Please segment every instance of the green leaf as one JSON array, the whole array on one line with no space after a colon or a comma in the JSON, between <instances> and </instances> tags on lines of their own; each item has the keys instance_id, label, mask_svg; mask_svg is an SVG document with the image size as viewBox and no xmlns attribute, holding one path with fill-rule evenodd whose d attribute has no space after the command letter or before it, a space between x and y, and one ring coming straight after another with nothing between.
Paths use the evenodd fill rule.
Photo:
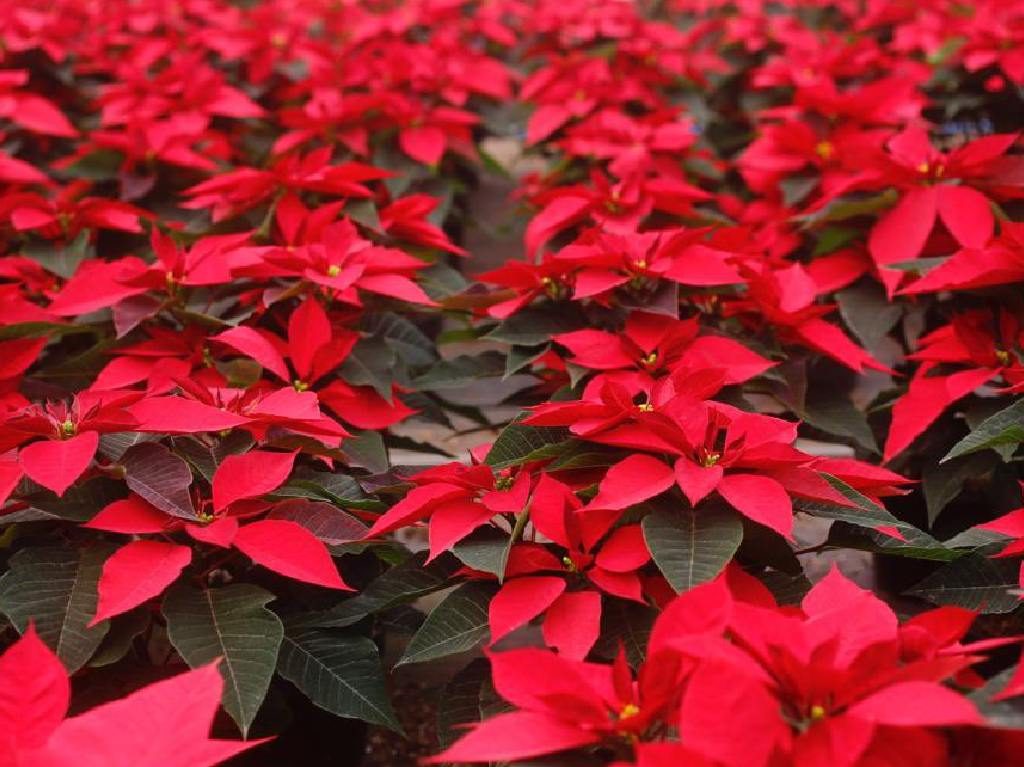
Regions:
<instances>
[{"instance_id":1,"label":"green leaf","mask_svg":"<svg viewBox=\"0 0 1024 767\"><path fill-rule=\"evenodd\" d=\"M219 588L200 591L186 584L179 584L167 592L162 605L162 611L167 620L168 637L178 652L193 669L221 658L219 669L225 682L222 703L245 737L268 691L282 641L283 629L280 619L265 606L276 597L272 594L251 584L234 584Z\"/></svg>"},{"instance_id":2,"label":"green leaf","mask_svg":"<svg viewBox=\"0 0 1024 767\"><path fill-rule=\"evenodd\" d=\"M986 613L1011 613L1021 602L1013 592L1019 588L1018 578L1019 564L1015 561L991 559L982 555L971 553L943 566L908 591L907 595L917 597L941 606L957 606Z\"/></svg>"},{"instance_id":3,"label":"green leaf","mask_svg":"<svg viewBox=\"0 0 1024 767\"><path fill-rule=\"evenodd\" d=\"M71 548L34 548L21 550L10 559L10 568L0 580L0 609L20 632L24 632L31 620L42 639L60 658L70 673L74 673L89 660L107 633L110 624L107 620L91 628L87 627L95 614L97 602L97 586L103 563L113 548L102 544L79 550Z\"/></svg>"},{"instance_id":4,"label":"green leaf","mask_svg":"<svg viewBox=\"0 0 1024 767\"><path fill-rule=\"evenodd\" d=\"M821 209L807 215L796 216L792 219L808 227L814 226L824 223L842 221L860 216L866 216L875 214L895 204L899 198L899 194L893 189L889 189L883 192L869 196L850 196L838 197Z\"/></svg>"},{"instance_id":5,"label":"green leaf","mask_svg":"<svg viewBox=\"0 0 1024 767\"><path fill-rule=\"evenodd\" d=\"M264 518L291 521L304 527L328 545L337 545L362 540L368 529L366 525L354 516L329 503L302 498L293 498L276 504Z\"/></svg>"},{"instance_id":6,"label":"green leaf","mask_svg":"<svg viewBox=\"0 0 1024 767\"><path fill-rule=\"evenodd\" d=\"M503 321L484 337L489 340L524 346L535 346L548 342L553 335L581 329L587 327L588 323L581 310L575 304L561 303L555 304L548 303L537 306L527 307Z\"/></svg>"},{"instance_id":7,"label":"green leaf","mask_svg":"<svg viewBox=\"0 0 1024 767\"><path fill-rule=\"evenodd\" d=\"M459 564L454 558L443 557L425 567L426 552L421 552L402 563L386 571L368 584L360 593L310 621L310 625L321 627L346 627L358 622L368 615L410 602L451 585L449 580Z\"/></svg>"},{"instance_id":8,"label":"green leaf","mask_svg":"<svg viewBox=\"0 0 1024 767\"><path fill-rule=\"evenodd\" d=\"M394 350L381 338L363 338L358 341L340 368L340 374L349 384L370 386L388 402L392 402L392 387L396 357Z\"/></svg>"},{"instance_id":9,"label":"green leaf","mask_svg":"<svg viewBox=\"0 0 1024 767\"><path fill-rule=\"evenodd\" d=\"M166 447L158 443L144 443L135 446L126 451L121 460L125 473L125 479L129 488L157 508L170 515L192 521L197 518L189 490L192 480L191 470L185 460L174 454Z\"/></svg>"},{"instance_id":10,"label":"green leaf","mask_svg":"<svg viewBox=\"0 0 1024 767\"><path fill-rule=\"evenodd\" d=\"M310 471L300 468L285 486L275 491L276 496L298 497L327 500L340 507L364 510L380 510L384 507L381 501L367 495L359 484L352 476L339 472L335 473Z\"/></svg>"},{"instance_id":11,"label":"green leaf","mask_svg":"<svg viewBox=\"0 0 1024 767\"><path fill-rule=\"evenodd\" d=\"M494 378L504 375L506 360L503 354L493 351L486 351L477 355L461 355L448 360L442 360L436 363L425 373L412 381L413 387L421 391L435 391L463 387L482 378Z\"/></svg>"},{"instance_id":12,"label":"green leaf","mask_svg":"<svg viewBox=\"0 0 1024 767\"><path fill-rule=\"evenodd\" d=\"M922 479L922 489L926 501L928 525L932 527L942 510L960 494L966 482L971 479L985 477L993 468L998 459L990 453L962 458L944 466L930 466L925 469Z\"/></svg>"},{"instance_id":13,"label":"green leaf","mask_svg":"<svg viewBox=\"0 0 1024 767\"><path fill-rule=\"evenodd\" d=\"M58 241L33 241L22 248L21 253L47 270L61 277L68 279L73 276L84 259L95 257L95 250L90 241L90 230L83 229L71 242L64 244Z\"/></svg>"},{"instance_id":14,"label":"green leaf","mask_svg":"<svg viewBox=\"0 0 1024 767\"><path fill-rule=\"evenodd\" d=\"M490 665L484 658L478 658L454 675L444 687L438 701L437 712L437 733L440 746L444 750L465 734L464 725L478 722L484 719L489 713L483 705L482 692L490 681Z\"/></svg>"},{"instance_id":15,"label":"green leaf","mask_svg":"<svg viewBox=\"0 0 1024 767\"><path fill-rule=\"evenodd\" d=\"M836 477L823 473L819 474L854 505L848 506L822 501L794 498L794 508L810 515L830 519L840 520L868 530L875 545L889 553L916 558L938 560L953 560L959 555L930 535L895 517L883 507L876 504ZM903 540L877 532L878 527L890 527L899 532Z\"/></svg>"},{"instance_id":16,"label":"green leaf","mask_svg":"<svg viewBox=\"0 0 1024 767\"><path fill-rule=\"evenodd\" d=\"M840 314L847 325L866 348L871 349L875 348L880 340L890 332L899 320L903 312L902 306L889 301L880 285L872 281L864 280L836 294Z\"/></svg>"},{"instance_id":17,"label":"green leaf","mask_svg":"<svg viewBox=\"0 0 1024 767\"><path fill-rule=\"evenodd\" d=\"M113 617L109 622L109 630L99 647L88 663L90 668L101 668L118 662L129 652L135 639L150 626L152 617L148 606L141 606L126 613Z\"/></svg>"},{"instance_id":18,"label":"green leaf","mask_svg":"<svg viewBox=\"0 0 1024 767\"><path fill-rule=\"evenodd\" d=\"M403 655L396 665L424 662L471 650L478 646L489 635L488 605L494 593L493 585L476 582L470 582L460 586L445 597L430 613L422 625L410 641Z\"/></svg>"},{"instance_id":19,"label":"green leaf","mask_svg":"<svg viewBox=\"0 0 1024 767\"><path fill-rule=\"evenodd\" d=\"M538 459L554 457L561 454L571 436L566 427L536 427L514 422L501 431L484 461L495 469L501 469Z\"/></svg>"},{"instance_id":20,"label":"green leaf","mask_svg":"<svg viewBox=\"0 0 1024 767\"><path fill-rule=\"evenodd\" d=\"M625 650L627 660L633 668L637 668L645 659L648 641L658 611L646 605L619 599L607 600L601 615L601 634L593 649L594 653L600 657L612 660L621 648Z\"/></svg>"},{"instance_id":21,"label":"green leaf","mask_svg":"<svg viewBox=\"0 0 1024 767\"><path fill-rule=\"evenodd\" d=\"M312 628L287 627L278 660L278 673L292 683L316 705L338 716L358 719L401 732L401 727L390 704L376 644L366 637Z\"/></svg>"},{"instance_id":22,"label":"green leaf","mask_svg":"<svg viewBox=\"0 0 1024 767\"><path fill-rule=\"evenodd\" d=\"M798 413L808 424L829 434L851 439L866 449L878 454L878 446L865 414L854 406L848 397L835 391L823 391L810 395L802 411Z\"/></svg>"},{"instance_id":23,"label":"green leaf","mask_svg":"<svg viewBox=\"0 0 1024 767\"><path fill-rule=\"evenodd\" d=\"M739 548L743 535L742 523L735 511L713 508L681 509L677 511L655 511L644 518L642 524L644 539L655 563L676 592L681 593L715 578L725 567Z\"/></svg>"},{"instance_id":24,"label":"green leaf","mask_svg":"<svg viewBox=\"0 0 1024 767\"><path fill-rule=\"evenodd\" d=\"M391 311L366 315L362 321L362 329L372 336L383 339L388 346L402 359L410 365L429 365L438 359L434 343L414 324L406 318Z\"/></svg>"},{"instance_id":25,"label":"green leaf","mask_svg":"<svg viewBox=\"0 0 1024 767\"><path fill-rule=\"evenodd\" d=\"M376 474L386 472L389 467L389 463L387 451L380 433L372 429L354 433L351 437L346 438L342 445L342 450L348 458L351 465L365 469Z\"/></svg>"},{"instance_id":26,"label":"green leaf","mask_svg":"<svg viewBox=\"0 0 1024 767\"><path fill-rule=\"evenodd\" d=\"M503 379L507 379L528 366L545 354L551 348L549 343L539 347L514 346L510 348L506 356L505 370L503 375Z\"/></svg>"},{"instance_id":27,"label":"green leaf","mask_svg":"<svg viewBox=\"0 0 1024 767\"><path fill-rule=\"evenodd\" d=\"M783 194L783 204L787 207L793 207L800 204L818 187L820 180L817 176L794 176L783 179L779 182L779 186Z\"/></svg>"},{"instance_id":28,"label":"green leaf","mask_svg":"<svg viewBox=\"0 0 1024 767\"><path fill-rule=\"evenodd\" d=\"M79 334L89 334L98 335L99 333L96 327L91 325L82 323L70 324L61 324L43 321L35 321L10 324L0 327L0 340L10 340L20 338L36 338L50 336L59 336Z\"/></svg>"},{"instance_id":29,"label":"green leaf","mask_svg":"<svg viewBox=\"0 0 1024 767\"><path fill-rule=\"evenodd\" d=\"M509 534L490 526L485 526L476 530L456 544L452 549L452 553L465 565L479 571L493 574L500 579L504 577L509 551Z\"/></svg>"},{"instance_id":30,"label":"green leaf","mask_svg":"<svg viewBox=\"0 0 1024 767\"><path fill-rule=\"evenodd\" d=\"M956 444L940 462L945 462L957 457L977 452L981 450L1008 445L1014 445L1024 442L1024 397L1010 406L985 419L978 427Z\"/></svg>"}]
</instances>

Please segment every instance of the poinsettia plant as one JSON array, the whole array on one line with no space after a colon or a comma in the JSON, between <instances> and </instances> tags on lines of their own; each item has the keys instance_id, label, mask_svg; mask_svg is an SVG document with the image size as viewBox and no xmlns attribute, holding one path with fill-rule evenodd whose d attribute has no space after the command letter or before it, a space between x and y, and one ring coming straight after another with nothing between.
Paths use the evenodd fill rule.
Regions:
<instances>
[{"instance_id":1,"label":"poinsettia plant","mask_svg":"<svg viewBox=\"0 0 1024 767\"><path fill-rule=\"evenodd\" d=\"M554 765L953 765L1012 763L1021 746L1021 421L1024 380L1024 147L1020 121L1024 3L673 0L661 3L518 0L84 2L28 0L0 19L0 617L0 763L336 764L341 737L332 716L364 722L397 740L421 691L439 687L436 734L415 754L436 763L549 761ZM361 729L343 730L362 753Z\"/></svg>"}]
</instances>

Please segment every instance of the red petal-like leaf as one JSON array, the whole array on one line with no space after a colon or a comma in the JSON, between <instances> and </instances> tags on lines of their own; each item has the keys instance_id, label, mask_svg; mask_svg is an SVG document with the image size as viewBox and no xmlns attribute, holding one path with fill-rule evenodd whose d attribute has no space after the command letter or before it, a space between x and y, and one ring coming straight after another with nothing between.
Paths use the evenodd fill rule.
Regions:
<instances>
[{"instance_id":1,"label":"red petal-like leaf","mask_svg":"<svg viewBox=\"0 0 1024 767\"><path fill-rule=\"evenodd\" d=\"M147 686L124 698L95 708L62 724L51 739L46 749L47 764L83 767L212 767L262 741L237 742L209 739L209 729L220 705L223 683L215 663Z\"/></svg>"},{"instance_id":2,"label":"red petal-like leaf","mask_svg":"<svg viewBox=\"0 0 1024 767\"><path fill-rule=\"evenodd\" d=\"M212 479L214 510L221 511L237 500L260 497L280 487L290 475L295 459L295 453L285 453L257 450L253 450L247 453L227 456L216 470Z\"/></svg>"},{"instance_id":3,"label":"red petal-like leaf","mask_svg":"<svg viewBox=\"0 0 1024 767\"><path fill-rule=\"evenodd\" d=\"M482 503L467 499L457 499L451 502L440 505L431 512L429 527L429 554L428 563L447 550L474 530L487 522L494 516L495 512Z\"/></svg>"},{"instance_id":4,"label":"red petal-like leaf","mask_svg":"<svg viewBox=\"0 0 1024 767\"><path fill-rule=\"evenodd\" d=\"M308 383L315 355L320 348L331 342L332 333L330 322L325 312L316 299L309 297L290 316L288 326L289 353L296 373L300 379Z\"/></svg>"},{"instance_id":5,"label":"red petal-like leaf","mask_svg":"<svg viewBox=\"0 0 1024 767\"><path fill-rule=\"evenodd\" d=\"M480 723L469 733L444 752L424 761L431 764L478 762L504 762L524 759L597 743L600 735L549 715L524 711L518 711L497 715Z\"/></svg>"},{"instance_id":6,"label":"red petal-like leaf","mask_svg":"<svg viewBox=\"0 0 1024 767\"><path fill-rule=\"evenodd\" d=\"M19 454L20 463L26 475L39 484L51 490L60 497L83 474L94 457L99 441L99 434L94 431L87 431L65 440L45 440L32 443L22 448Z\"/></svg>"},{"instance_id":7,"label":"red petal-like leaf","mask_svg":"<svg viewBox=\"0 0 1024 767\"><path fill-rule=\"evenodd\" d=\"M920 254L934 225L938 206L938 187L930 186L911 189L900 200L897 205L882 216L871 231L869 239L869 252L877 265L883 266L912 260Z\"/></svg>"},{"instance_id":8,"label":"red petal-like leaf","mask_svg":"<svg viewBox=\"0 0 1024 767\"><path fill-rule=\"evenodd\" d=\"M528 576L507 581L492 599L489 608L489 619L492 644L516 629L524 625L546 610L565 591L565 583L562 578L547 576Z\"/></svg>"},{"instance_id":9,"label":"red petal-like leaf","mask_svg":"<svg viewBox=\"0 0 1024 767\"><path fill-rule=\"evenodd\" d=\"M748 518L774 530L787 538L791 537L793 522L792 502L784 487L777 481L768 477L750 474L726 474L718 484L717 490L727 502Z\"/></svg>"},{"instance_id":10,"label":"red petal-like leaf","mask_svg":"<svg viewBox=\"0 0 1024 767\"><path fill-rule=\"evenodd\" d=\"M601 595L595 591L579 591L568 593L562 593L548 609L542 627L543 638L547 645L558 650L561 655L574 660L583 660L600 636L601 604Z\"/></svg>"},{"instance_id":11,"label":"red petal-like leaf","mask_svg":"<svg viewBox=\"0 0 1024 767\"><path fill-rule=\"evenodd\" d=\"M222 343L241 354L249 357L283 380L288 381L290 377L288 369L284 359L276 347L268 339L252 328L240 326L228 330L210 339Z\"/></svg>"},{"instance_id":12,"label":"red petal-like leaf","mask_svg":"<svg viewBox=\"0 0 1024 767\"><path fill-rule=\"evenodd\" d=\"M959 185L941 185L938 194L938 210L941 220L959 243L965 247L981 248L987 244L993 235L995 220L988 197L970 187Z\"/></svg>"},{"instance_id":13,"label":"red petal-like leaf","mask_svg":"<svg viewBox=\"0 0 1024 767\"><path fill-rule=\"evenodd\" d=\"M67 714L70 696L70 687L66 670L57 657L39 638L31 624L23 636L0 656L0 764L17 764L17 759L10 763L3 759L7 754L6 747L18 751L43 746Z\"/></svg>"},{"instance_id":14,"label":"red petal-like leaf","mask_svg":"<svg viewBox=\"0 0 1024 767\"><path fill-rule=\"evenodd\" d=\"M187 434L205 432L216 432L240 426L249 422L247 418L195 400L172 396L145 398L127 409L139 422L136 430L170 434Z\"/></svg>"},{"instance_id":15,"label":"red petal-like leaf","mask_svg":"<svg viewBox=\"0 0 1024 767\"><path fill-rule=\"evenodd\" d=\"M597 496L588 504L593 508L619 510L640 503L663 492L675 484L675 476L672 468L656 458L641 454L634 454L609 468L599 487Z\"/></svg>"},{"instance_id":16,"label":"red petal-like leaf","mask_svg":"<svg viewBox=\"0 0 1024 767\"><path fill-rule=\"evenodd\" d=\"M888 686L851 706L848 714L879 724L898 726L943 726L981 724L983 720L974 703L962 695L938 683L922 681L907 681Z\"/></svg>"},{"instance_id":17,"label":"red petal-like leaf","mask_svg":"<svg viewBox=\"0 0 1024 767\"><path fill-rule=\"evenodd\" d=\"M907 393L897 400L892 409L892 420L883 453L885 461L889 461L905 449L933 423L952 404L973 391L996 375L995 371L982 368L961 371L948 376L917 377L912 380Z\"/></svg>"},{"instance_id":18,"label":"red petal-like leaf","mask_svg":"<svg viewBox=\"0 0 1024 767\"><path fill-rule=\"evenodd\" d=\"M192 550L188 547L160 541L138 540L130 543L119 549L105 561L98 585L98 604L95 616L89 625L93 626L102 621L127 611L158 595L177 578L191 560Z\"/></svg>"},{"instance_id":19,"label":"red petal-like leaf","mask_svg":"<svg viewBox=\"0 0 1024 767\"><path fill-rule=\"evenodd\" d=\"M132 534L161 533L170 521L168 516L136 494L132 494L127 498L110 503L81 527L118 533Z\"/></svg>"},{"instance_id":20,"label":"red petal-like leaf","mask_svg":"<svg viewBox=\"0 0 1024 767\"><path fill-rule=\"evenodd\" d=\"M674 464L674 474L676 483L690 502L694 507L717 487L723 476L724 472L721 466L717 465L709 467L702 466L682 456Z\"/></svg>"},{"instance_id":21,"label":"red petal-like leaf","mask_svg":"<svg viewBox=\"0 0 1024 767\"><path fill-rule=\"evenodd\" d=\"M257 563L290 578L334 589L351 590L341 578L325 545L309 531L297 523L286 520L261 520L241 527L235 535L233 545Z\"/></svg>"},{"instance_id":22,"label":"red petal-like leaf","mask_svg":"<svg viewBox=\"0 0 1024 767\"><path fill-rule=\"evenodd\" d=\"M419 162L432 166L438 164L444 152L446 141L445 133L441 128L433 126L419 126L405 129L399 132L399 145L406 154Z\"/></svg>"}]
</instances>

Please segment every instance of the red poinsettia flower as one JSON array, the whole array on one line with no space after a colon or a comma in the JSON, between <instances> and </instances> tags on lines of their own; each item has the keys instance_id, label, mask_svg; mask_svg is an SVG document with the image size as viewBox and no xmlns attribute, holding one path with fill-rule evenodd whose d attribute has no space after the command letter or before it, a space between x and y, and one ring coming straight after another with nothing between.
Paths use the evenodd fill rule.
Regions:
<instances>
[{"instance_id":1,"label":"red poinsettia flower","mask_svg":"<svg viewBox=\"0 0 1024 767\"><path fill-rule=\"evenodd\" d=\"M0 759L2 763L30 767L104 767L132 764L142 767L212 767L263 741L238 742L210 739L209 730L220 703L223 682L215 663L152 684L123 697L67 719L71 691L67 673L57 656L42 642L31 625L23 636L0 656Z\"/></svg>"},{"instance_id":2,"label":"red poinsettia flower","mask_svg":"<svg viewBox=\"0 0 1024 767\"><path fill-rule=\"evenodd\" d=\"M885 460L890 460L905 449L953 404L986 383L1000 376L1014 386L1024 383L1024 369L1017 351L1022 345L1020 322L1008 311L1001 311L996 319L991 312L977 311L959 314L951 322L919 338L917 351L908 358L922 363L911 380L907 392L893 404L893 416L884 450ZM947 364L961 368L948 374L933 374L936 369Z\"/></svg>"},{"instance_id":3,"label":"red poinsettia flower","mask_svg":"<svg viewBox=\"0 0 1024 767\"><path fill-rule=\"evenodd\" d=\"M923 129L909 128L889 141L884 180L896 186L901 192L899 203L879 219L870 233L869 250L890 293L898 287L904 273L888 267L913 260L919 256L938 219L962 247L983 248L993 236L995 220L989 197L981 190L998 183L999 162L1018 139L1017 134L995 135L973 141L948 154L935 150Z\"/></svg>"},{"instance_id":4,"label":"red poinsettia flower","mask_svg":"<svg viewBox=\"0 0 1024 767\"><path fill-rule=\"evenodd\" d=\"M43 405L31 405L11 415L4 425L4 449L30 442L19 449L19 462L27 477L61 496L88 468L98 448L100 435L104 433L134 430L139 424L126 407L141 397L139 393L113 393L82 391L69 402L54 402Z\"/></svg>"}]
</instances>

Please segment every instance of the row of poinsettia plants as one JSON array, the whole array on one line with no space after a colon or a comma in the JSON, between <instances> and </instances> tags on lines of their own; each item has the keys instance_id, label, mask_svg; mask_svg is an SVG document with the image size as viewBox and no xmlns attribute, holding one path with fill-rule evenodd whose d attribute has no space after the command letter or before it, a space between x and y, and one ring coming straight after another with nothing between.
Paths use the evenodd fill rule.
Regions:
<instances>
[{"instance_id":1,"label":"row of poinsettia plants","mask_svg":"<svg viewBox=\"0 0 1024 767\"><path fill-rule=\"evenodd\" d=\"M1023 440L1024 205L1024 1L591 2L587 0L362 2L51 0L19 3L0 23L0 640L0 764L214 765L286 729L292 688L329 713L401 730L388 690L390 667L453 672L439 695L437 761L706 766L1012 764L1024 745L1018 559L1024 548L1018 446ZM515 142L532 158L510 205L524 222L523 257L482 273L465 246L479 179L503 171L487 149ZM411 422L482 433L480 446L459 457L408 436ZM876 563L871 585L822 568L823 552L866 551ZM508 424L459 395L470 385L504 393L521 412ZM422 471L391 463L393 450L421 451L437 465ZM388 637L405 637L399 656L381 658Z\"/></svg>"}]
</instances>

